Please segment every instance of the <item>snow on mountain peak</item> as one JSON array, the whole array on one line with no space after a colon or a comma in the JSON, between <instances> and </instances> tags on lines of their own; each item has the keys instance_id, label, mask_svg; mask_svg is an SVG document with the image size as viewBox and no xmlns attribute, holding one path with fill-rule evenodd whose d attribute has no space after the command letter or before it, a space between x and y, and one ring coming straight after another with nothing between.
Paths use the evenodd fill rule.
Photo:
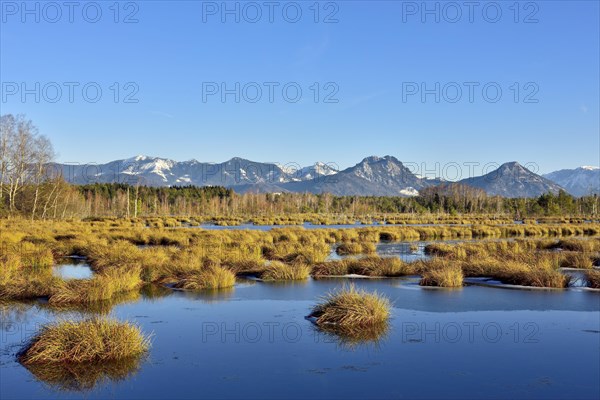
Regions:
<instances>
[{"instance_id":1,"label":"snow on mountain peak","mask_svg":"<svg viewBox=\"0 0 600 400\"><path fill-rule=\"evenodd\" d=\"M594 171L595 170L599 170L600 168L600 167L594 166L581 166L580 168L584 170Z\"/></svg>"}]
</instances>

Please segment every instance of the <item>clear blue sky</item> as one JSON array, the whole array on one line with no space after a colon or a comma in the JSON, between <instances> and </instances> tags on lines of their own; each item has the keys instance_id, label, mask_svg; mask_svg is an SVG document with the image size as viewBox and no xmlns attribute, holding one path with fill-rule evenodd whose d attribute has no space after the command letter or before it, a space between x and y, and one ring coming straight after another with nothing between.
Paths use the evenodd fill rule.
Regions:
<instances>
[{"instance_id":1,"label":"clear blue sky","mask_svg":"<svg viewBox=\"0 0 600 400\"><path fill-rule=\"evenodd\" d=\"M439 23L432 14L422 23L422 2L377 1L320 2L319 23L315 23L314 1L300 2L302 17L294 24L295 8L287 2L277 2L270 24L269 8L261 6L262 15L256 24L249 22L257 11L240 1L239 24L231 14L222 23L221 2L175 1L122 2L116 24L113 1L100 2L102 15L96 24L85 21L82 2L73 11L73 24L66 7L55 24L56 9L40 9L38 23L35 15L24 14L21 2L2 2L1 49L2 113L25 113L52 141L62 162L101 162L144 154L171 158L218 162L237 156L254 160L307 165L317 161L332 162L347 168L369 155L393 155L402 161L424 163L504 162L513 160L537 163L540 172L600 163L599 93L599 1L555 1L521 2L517 16L512 1L500 2L502 16L494 23L496 9L481 1L472 14L464 6L456 23L456 10L440 2ZM252 86L237 104L231 94L222 103L220 95L203 97L203 82L225 82L228 87L257 81L264 89L257 103L247 101L256 94ZM282 85L295 81L304 92L295 104L283 99ZM83 98L82 85L95 81L102 90L102 98L94 104ZM425 83L430 89L440 82L440 103L430 94L423 101L411 82ZM30 93L23 99L13 86L24 82L31 90L40 81L40 102ZM498 85L503 95L496 104L484 99L481 88L492 81L489 99ZM122 87L133 81L140 91L132 97L139 103L124 103L125 96L135 86ZM337 84L336 104L322 101L336 86L324 86L329 82ZM264 82L279 82L271 103ZM65 82L77 82L72 103ZM465 82L477 82L472 103ZM117 103L110 87L116 81L121 86ZM62 85L62 95L55 104L56 89L48 82ZM314 82L320 83L319 102L314 102ZM456 84L463 87L462 97L454 103ZM96 9L87 7L85 17L93 21ZM122 23L130 13L138 23ZM331 13L338 23L323 23ZM520 87L516 103L514 82Z\"/></svg>"}]
</instances>

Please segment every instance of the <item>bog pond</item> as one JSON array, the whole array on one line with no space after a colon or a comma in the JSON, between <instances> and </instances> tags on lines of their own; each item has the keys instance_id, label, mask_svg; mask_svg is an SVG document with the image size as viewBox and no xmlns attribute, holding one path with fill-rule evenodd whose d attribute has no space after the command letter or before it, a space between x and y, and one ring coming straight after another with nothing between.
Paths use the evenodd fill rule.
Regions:
<instances>
[{"instance_id":1,"label":"bog pond","mask_svg":"<svg viewBox=\"0 0 600 400\"><path fill-rule=\"evenodd\" d=\"M390 279L354 279L355 286L386 295L393 305L389 329L377 337L354 339L321 332L306 317L319 297L344 286L349 280L336 278L277 284L240 279L232 290L185 292L150 285L104 309L93 310L55 309L42 302L0 304L1 351L0 356L1 398L241 398L437 398L451 396L457 398L598 398L600 391L600 296L597 292L576 288L561 290L516 290L470 285L457 290L421 288L416 277ZM93 366L85 370L28 370L16 361L16 354L41 325L66 318L85 318L99 314L133 322L152 335L152 346L147 358L133 365Z\"/></svg>"}]
</instances>

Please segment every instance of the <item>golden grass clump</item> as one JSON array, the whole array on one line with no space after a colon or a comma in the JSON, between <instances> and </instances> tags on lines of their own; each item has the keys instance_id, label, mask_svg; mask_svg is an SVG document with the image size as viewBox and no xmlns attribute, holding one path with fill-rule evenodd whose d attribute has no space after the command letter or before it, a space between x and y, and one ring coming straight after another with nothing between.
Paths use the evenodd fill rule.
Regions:
<instances>
[{"instance_id":1,"label":"golden grass clump","mask_svg":"<svg viewBox=\"0 0 600 400\"><path fill-rule=\"evenodd\" d=\"M395 277L409 275L415 272L412 265L403 262L399 259L394 257L382 257L374 255L360 258L331 261L317 264L313 266L312 272L315 277L334 276L340 276L350 274L354 274L375 277Z\"/></svg>"},{"instance_id":2,"label":"golden grass clump","mask_svg":"<svg viewBox=\"0 0 600 400\"><path fill-rule=\"evenodd\" d=\"M287 264L276 261L271 261L260 274L260 278L265 281L279 281L302 280L307 279L311 273L311 269L307 264L297 263Z\"/></svg>"},{"instance_id":3,"label":"golden grass clump","mask_svg":"<svg viewBox=\"0 0 600 400\"><path fill-rule=\"evenodd\" d=\"M420 283L421 286L429 286L453 288L462 287L464 275L461 266L455 263L444 261L439 262L435 262L428 270L424 271Z\"/></svg>"},{"instance_id":4,"label":"golden grass clump","mask_svg":"<svg viewBox=\"0 0 600 400\"><path fill-rule=\"evenodd\" d=\"M149 349L150 343L149 337L144 335L137 326L108 319L92 319L81 321L64 321L43 327L40 333L35 336L23 351L19 355L19 360L24 366L34 365L100 363L123 360L141 357Z\"/></svg>"},{"instance_id":5,"label":"golden grass clump","mask_svg":"<svg viewBox=\"0 0 600 400\"><path fill-rule=\"evenodd\" d=\"M96 272L108 268L128 268L140 266L142 257L140 248L125 240L118 240L109 244L99 244L93 245L88 248L87 255L90 263Z\"/></svg>"},{"instance_id":6,"label":"golden grass clump","mask_svg":"<svg viewBox=\"0 0 600 400\"><path fill-rule=\"evenodd\" d=\"M356 289L354 285L352 285L337 292L331 293L324 298L322 302L314 307L309 317L315 317L317 326L333 325L343 327L371 327L387 323L390 315L390 303L388 299L377 293L369 293L362 290Z\"/></svg>"},{"instance_id":7,"label":"golden grass clump","mask_svg":"<svg viewBox=\"0 0 600 400\"><path fill-rule=\"evenodd\" d=\"M413 272L410 265L403 262L399 258L391 257L370 256L358 259L351 259L345 260L348 265L348 269L349 273L369 276L392 277L407 275Z\"/></svg>"},{"instance_id":8,"label":"golden grass clump","mask_svg":"<svg viewBox=\"0 0 600 400\"><path fill-rule=\"evenodd\" d=\"M586 279L588 287L594 288L596 289L600 289L600 270L591 270L586 272Z\"/></svg>"},{"instance_id":9,"label":"golden grass clump","mask_svg":"<svg viewBox=\"0 0 600 400\"><path fill-rule=\"evenodd\" d=\"M569 239L562 239L558 241L557 246L558 247L566 251L589 252L594 251L596 246L593 241L589 240Z\"/></svg>"},{"instance_id":10,"label":"golden grass clump","mask_svg":"<svg viewBox=\"0 0 600 400\"><path fill-rule=\"evenodd\" d=\"M175 283L175 287L186 290L195 290L216 289L229 288L234 286L235 282L235 275L227 269L216 266L212 266L190 273L182 279Z\"/></svg>"},{"instance_id":11,"label":"golden grass clump","mask_svg":"<svg viewBox=\"0 0 600 400\"><path fill-rule=\"evenodd\" d=\"M23 266L21 256L14 254L7 254L0 257L0 299L23 300L49 296L53 287L61 280L53 276L50 268L38 268L30 266L27 267Z\"/></svg>"},{"instance_id":12,"label":"golden grass clump","mask_svg":"<svg viewBox=\"0 0 600 400\"><path fill-rule=\"evenodd\" d=\"M359 243L355 242L350 242L346 243L342 243L336 248L336 252L338 255L359 254L370 254L375 253L376 247L373 243L367 242L363 242Z\"/></svg>"},{"instance_id":13,"label":"golden grass clump","mask_svg":"<svg viewBox=\"0 0 600 400\"><path fill-rule=\"evenodd\" d=\"M128 270L124 270L117 268L109 269L97 274L91 279L85 280L75 279L66 281L62 280L53 290L49 300L49 304L88 303L109 300L118 294L128 292L139 288L142 283L140 276L140 267Z\"/></svg>"},{"instance_id":14,"label":"golden grass clump","mask_svg":"<svg viewBox=\"0 0 600 400\"><path fill-rule=\"evenodd\" d=\"M569 286L572 277L560 272L557 268L556 258L539 256L532 259L524 259L502 262L492 276L497 278L506 283L511 284L538 287L565 288Z\"/></svg>"},{"instance_id":15,"label":"golden grass clump","mask_svg":"<svg viewBox=\"0 0 600 400\"><path fill-rule=\"evenodd\" d=\"M593 269L593 263L592 258L589 254L576 252L565 252L562 256L560 262L560 267L565 268L588 269Z\"/></svg>"}]
</instances>

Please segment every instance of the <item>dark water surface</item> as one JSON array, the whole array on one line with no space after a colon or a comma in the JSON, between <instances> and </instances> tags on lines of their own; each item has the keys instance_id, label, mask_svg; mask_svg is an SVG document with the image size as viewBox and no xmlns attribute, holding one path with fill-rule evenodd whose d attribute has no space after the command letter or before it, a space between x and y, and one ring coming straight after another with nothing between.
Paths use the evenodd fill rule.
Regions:
<instances>
[{"instance_id":1,"label":"dark water surface","mask_svg":"<svg viewBox=\"0 0 600 400\"><path fill-rule=\"evenodd\" d=\"M188 293L153 289L114 307L109 315L138 323L144 332L153 334L153 344L148 358L128 374L113 373L113 378L82 383L71 376L57 378L38 373L38 378L15 361L15 355L26 340L43 324L67 316L82 318L86 313L52 311L40 303L3 305L1 309L0 398L17 398L298 398L576 398L600 398L600 293L583 290L547 291L509 290L472 286L457 290L428 289L419 287L415 278L381 280L354 280L357 286L385 294L393 303L392 320L387 334L376 341L358 342L318 332L305 317L320 296L345 284L348 280L330 279L281 284L241 281L231 290L219 292Z\"/></svg>"}]
</instances>

